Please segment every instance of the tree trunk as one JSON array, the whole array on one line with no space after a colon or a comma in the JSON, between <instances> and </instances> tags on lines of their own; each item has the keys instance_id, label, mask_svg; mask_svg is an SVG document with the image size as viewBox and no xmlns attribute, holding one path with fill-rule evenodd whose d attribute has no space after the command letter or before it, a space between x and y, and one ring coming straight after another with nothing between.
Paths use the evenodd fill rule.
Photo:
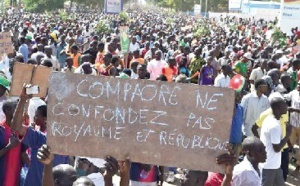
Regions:
<instances>
[{"instance_id":1,"label":"tree trunk","mask_svg":"<svg viewBox=\"0 0 300 186\"><path fill-rule=\"evenodd\" d=\"M73 0L71 0L70 3L69 12L71 12L73 4Z\"/></svg>"}]
</instances>

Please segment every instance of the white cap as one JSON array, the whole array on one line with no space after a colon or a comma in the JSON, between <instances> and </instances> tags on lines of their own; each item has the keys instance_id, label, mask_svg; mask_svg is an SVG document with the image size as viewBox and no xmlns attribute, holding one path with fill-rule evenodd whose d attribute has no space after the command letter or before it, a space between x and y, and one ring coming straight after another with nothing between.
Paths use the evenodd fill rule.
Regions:
<instances>
[{"instance_id":1,"label":"white cap","mask_svg":"<svg viewBox=\"0 0 300 186\"><path fill-rule=\"evenodd\" d=\"M252 54L248 52L244 54L243 57L244 57L250 60L253 60L252 55Z\"/></svg>"},{"instance_id":2,"label":"white cap","mask_svg":"<svg viewBox=\"0 0 300 186\"><path fill-rule=\"evenodd\" d=\"M81 158L86 159L95 166L99 168L101 168L105 167L105 165L106 161L103 159L97 158L83 157L78 157Z\"/></svg>"}]
</instances>

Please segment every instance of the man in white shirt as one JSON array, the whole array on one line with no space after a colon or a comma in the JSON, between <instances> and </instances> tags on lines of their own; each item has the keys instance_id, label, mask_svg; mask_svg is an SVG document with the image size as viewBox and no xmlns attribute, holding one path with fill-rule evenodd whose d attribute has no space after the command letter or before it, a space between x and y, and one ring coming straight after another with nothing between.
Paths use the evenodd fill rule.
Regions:
<instances>
[{"instance_id":1,"label":"man in white shirt","mask_svg":"<svg viewBox=\"0 0 300 186\"><path fill-rule=\"evenodd\" d=\"M283 114L287 113L288 107L286 103L282 98L278 97L274 97L271 101L271 107L274 114L267 116L262 125L260 138L266 148L267 153L267 157L266 162L262 165L263 169L262 174L262 186L281 186L285 185L282 170L280 167L281 165L281 150L286 144L291 134L292 130L292 126L288 124L286 126L286 136L282 139L282 131L280 123L280 119Z\"/></svg>"},{"instance_id":2,"label":"man in white shirt","mask_svg":"<svg viewBox=\"0 0 300 186\"><path fill-rule=\"evenodd\" d=\"M214 86L217 87L228 88L229 82L230 82L230 78L229 75L232 71L231 67L228 65L223 65L222 67L222 71L216 78L214 82Z\"/></svg>"},{"instance_id":3,"label":"man in white shirt","mask_svg":"<svg viewBox=\"0 0 300 186\"><path fill-rule=\"evenodd\" d=\"M37 108L42 105L46 105L46 104L43 100L38 97L34 97L30 99L29 102L28 108L29 124L30 124L34 123L34 119Z\"/></svg>"},{"instance_id":4,"label":"man in white shirt","mask_svg":"<svg viewBox=\"0 0 300 186\"><path fill-rule=\"evenodd\" d=\"M283 74L280 79L280 84L278 84L275 88L275 92L279 92L281 94L285 94L289 92L290 92L290 86L292 81L291 76L287 74Z\"/></svg>"},{"instance_id":5,"label":"man in white shirt","mask_svg":"<svg viewBox=\"0 0 300 186\"><path fill-rule=\"evenodd\" d=\"M244 96L241 102L241 106L242 106L244 112L243 119L244 120L243 125L243 134L246 136L254 136L251 129L255 122L259 117L261 113L269 108L270 106L268 98L264 95L268 90L268 86L266 81L262 79L255 81L255 87L256 91L248 94Z\"/></svg>"},{"instance_id":6,"label":"man in white shirt","mask_svg":"<svg viewBox=\"0 0 300 186\"><path fill-rule=\"evenodd\" d=\"M32 54L31 57L33 59L37 60L37 56L41 55L46 57L45 53L43 52L44 48L44 45L42 44L38 44L37 47L38 52L37 50L37 52Z\"/></svg>"},{"instance_id":7,"label":"man in white shirt","mask_svg":"<svg viewBox=\"0 0 300 186\"><path fill-rule=\"evenodd\" d=\"M247 137L243 142L242 146L243 150L246 154L243 161L234 167L233 174L232 186L261 186L261 175L258 164L266 161L267 156L264 144L259 140L259 138L251 136L252 137Z\"/></svg>"},{"instance_id":8,"label":"man in white shirt","mask_svg":"<svg viewBox=\"0 0 300 186\"><path fill-rule=\"evenodd\" d=\"M150 74L150 80L156 80L157 77L161 74L162 74L162 69L168 64L163 60L161 60L162 54L162 52L160 51L156 51L155 54L155 59L151 61L150 62L147 67L147 70Z\"/></svg>"},{"instance_id":9,"label":"man in white shirt","mask_svg":"<svg viewBox=\"0 0 300 186\"><path fill-rule=\"evenodd\" d=\"M251 73L249 78L251 86L251 92L255 91L254 82L258 80L259 79L260 79L265 75L267 74L266 68L267 66L267 60L263 59L261 59L260 62L260 67L253 69Z\"/></svg>"},{"instance_id":10,"label":"man in white shirt","mask_svg":"<svg viewBox=\"0 0 300 186\"><path fill-rule=\"evenodd\" d=\"M57 71L58 70L60 69L60 65L58 61L55 56L52 55L52 48L50 46L46 46L45 49L45 54L46 54L45 58L42 59L49 59L51 61L53 70Z\"/></svg>"},{"instance_id":11,"label":"man in white shirt","mask_svg":"<svg viewBox=\"0 0 300 186\"><path fill-rule=\"evenodd\" d=\"M137 41L136 37L134 37L133 36L132 41L130 44L130 51L132 54L135 50L139 50L140 48L139 42L138 44Z\"/></svg>"},{"instance_id":12,"label":"man in white shirt","mask_svg":"<svg viewBox=\"0 0 300 186\"><path fill-rule=\"evenodd\" d=\"M219 65L223 66L224 65L228 65L228 61L231 61L230 57L231 51L231 49L230 51L227 47L225 50L225 56L219 59L218 61Z\"/></svg>"},{"instance_id":13,"label":"man in white shirt","mask_svg":"<svg viewBox=\"0 0 300 186\"><path fill-rule=\"evenodd\" d=\"M90 62L84 62L82 65L77 68L74 72L76 74L81 74L92 75L97 76L97 72Z\"/></svg>"},{"instance_id":14,"label":"man in white shirt","mask_svg":"<svg viewBox=\"0 0 300 186\"><path fill-rule=\"evenodd\" d=\"M288 63L288 60L286 56L284 55L282 50L278 50L274 53L278 55L278 59L276 61L279 66L280 64L280 70L283 66L283 65Z\"/></svg>"}]
</instances>

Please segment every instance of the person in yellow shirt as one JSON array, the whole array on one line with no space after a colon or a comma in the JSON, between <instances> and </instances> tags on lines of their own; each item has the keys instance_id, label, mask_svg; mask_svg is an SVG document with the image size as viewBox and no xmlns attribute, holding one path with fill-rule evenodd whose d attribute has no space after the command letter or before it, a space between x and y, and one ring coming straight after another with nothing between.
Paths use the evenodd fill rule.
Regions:
<instances>
[{"instance_id":1,"label":"person in yellow shirt","mask_svg":"<svg viewBox=\"0 0 300 186\"><path fill-rule=\"evenodd\" d=\"M77 45L73 45L71 48L71 56L70 56L73 60L73 65L76 69L77 68L81 65L81 54L79 53L79 49Z\"/></svg>"},{"instance_id":2,"label":"person in yellow shirt","mask_svg":"<svg viewBox=\"0 0 300 186\"><path fill-rule=\"evenodd\" d=\"M105 44L102 42L101 41L98 45L98 51L97 56L95 62L95 66L99 73L100 69L100 67L103 63L104 65L104 61L103 59L105 54L104 47L105 49Z\"/></svg>"},{"instance_id":3,"label":"person in yellow shirt","mask_svg":"<svg viewBox=\"0 0 300 186\"><path fill-rule=\"evenodd\" d=\"M133 53L133 57L134 57L130 62L130 69L131 67L131 63L136 62L137 62L142 65L144 64L144 59L140 57L140 51L139 50L135 50Z\"/></svg>"},{"instance_id":4,"label":"person in yellow shirt","mask_svg":"<svg viewBox=\"0 0 300 186\"><path fill-rule=\"evenodd\" d=\"M283 147L282 151L281 168L283 171L283 176L285 181L287 180L287 176L289 172L289 142ZM256 124L252 127L252 131L255 136L259 138L258 129L262 127L263 121L264 123L265 118L273 113L271 107L260 114L260 117L256 120ZM290 122L289 121L289 117L288 113L285 114L281 116L280 121L282 132L282 137L283 139L286 135L286 123ZM288 107L288 112L300 112L300 110ZM271 98L272 94L269 98L269 101Z\"/></svg>"}]
</instances>

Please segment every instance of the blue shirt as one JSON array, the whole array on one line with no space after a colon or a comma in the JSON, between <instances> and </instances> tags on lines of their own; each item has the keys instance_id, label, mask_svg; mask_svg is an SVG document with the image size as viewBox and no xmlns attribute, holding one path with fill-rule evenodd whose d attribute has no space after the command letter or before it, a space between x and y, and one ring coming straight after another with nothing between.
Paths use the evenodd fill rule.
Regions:
<instances>
[{"instance_id":1,"label":"blue shirt","mask_svg":"<svg viewBox=\"0 0 300 186\"><path fill-rule=\"evenodd\" d=\"M67 45L66 43L59 43L57 47L57 50L56 57L58 60L60 64L65 64L65 59L66 61L67 55L65 54L60 55L62 54L60 54L64 49Z\"/></svg>"},{"instance_id":2,"label":"blue shirt","mask_svg":"<svg viewBox=\"0 0 300 186\"><path fill-rule=\"evenodd\" d=\"M27 131L23 139L22 143L26 144L27 146L31 148L31 162L25 182L24 186L42 186L42 181L43 171L44 165L38 161L37 156L38 149L44 144L46 144L46 135L40 131L36 131L31 128L27 128ZM55 166L61 164L69 164L69 157L67 156L55 155L54 158L53 162L53 166Z\"/></svg>"},{"instance_id":3,"label":"blue shirt","mask_svg":"<svg viewBox=\"0 0 300 186\"><path fill-rule=\"evenodd\" d=\"M243 109L240 104L237 104L236 106L235 113L234 117L233 117L231 129L230 138L230 143L239 144L243 143L242 142L242 137L243 137L242 133L243 115Z\"/></svg>"},{"instance_id":4,"label":"blue shirt","mask_svg":"<svg viewBox=\"0 0 300 186\"><path fill-rule=\"evenodd\" d=\"M21 53L22 54L24 58L24 62L27 63L28 59L29 51L28 46L26 44L22 44L19 48L19 53Z\"/></svg>"}]
</instances>

